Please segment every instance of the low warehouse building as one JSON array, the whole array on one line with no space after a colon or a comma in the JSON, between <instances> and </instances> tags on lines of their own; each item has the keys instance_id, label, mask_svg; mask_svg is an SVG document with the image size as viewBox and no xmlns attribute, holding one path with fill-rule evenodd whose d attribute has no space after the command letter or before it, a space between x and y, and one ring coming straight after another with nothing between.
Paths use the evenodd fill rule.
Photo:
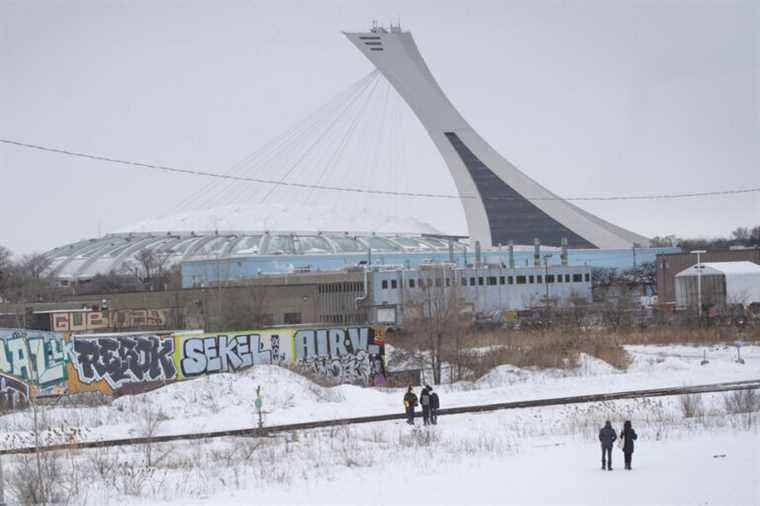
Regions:
<instances>
[{"instance_id":1,"label":"low warehouse building","mask_svg":"<svg viewBox=\"0 0 760 506\"><path fill-rule=\"evenodd\" d=\"M702 307L738 304L746 305L760 303L760 265L747 261L737 262L711 262L694 265L680 272L675 276L676 302L678 307L698 306L701 292Z\"/></svg>"},{"instance_id":2,"label":"low warehouse building","mask_svg":"<svg viewBox=\"0 0 760 506\"><path fill-rule=\"evenodd\" d=\"M559 265L511 268L498 265L469 266L463 268L448 264L433 264L412 269L400 268L374 269L369 274L371 304L370 321L374 323L400 323L420 306L435 305L439 299L452 295L478 313L511 310L519 310L540 306L548 302L561 305L573 302L591 303L591 269L586 266L575 266Z\"/></svg>"}]
</instances>

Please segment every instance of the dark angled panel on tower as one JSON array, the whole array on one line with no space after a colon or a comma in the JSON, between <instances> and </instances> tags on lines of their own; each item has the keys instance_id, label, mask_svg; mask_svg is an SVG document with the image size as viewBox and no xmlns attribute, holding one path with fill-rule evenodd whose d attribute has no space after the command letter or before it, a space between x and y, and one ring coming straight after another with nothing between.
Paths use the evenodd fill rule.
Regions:
<instances>
[{"instance_id":1,"label":"dark angled panel on tower","mask_svg":"<svg viewBox=\"0 0 760 506\"><path fill-rule=\"evenodd\" d=\"M538 237L543 244L559 246L562 238L567 238L569 246L573 248L595 248L594 245L552 218L504 182L485 165L461 140L454 132L443 132L447 137L467 168L483 201L489 223L493 244L506 244L511 240L518 244L531 244Z\"/></svg>"}]
</instances>

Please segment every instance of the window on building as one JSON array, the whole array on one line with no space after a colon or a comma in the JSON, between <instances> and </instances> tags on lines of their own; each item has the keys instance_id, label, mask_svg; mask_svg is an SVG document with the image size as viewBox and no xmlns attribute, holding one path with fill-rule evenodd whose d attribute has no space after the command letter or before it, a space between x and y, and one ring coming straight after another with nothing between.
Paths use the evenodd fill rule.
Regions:
<instances>
[{"instance_id":1,"label":"window on building","mask_svg":"<svg viewBox=\"0 0 760 506\"><path fill-rule=\"evenodd\" d=\"M538 275L537 278L537 282L538 284L542 284L543 282L543 277L542 275Z\"/></svg>"},{"instance_id":2,"label":"window on building","mask_svg":"<svg viewBox=\"0 0 760 506\"><path fill-rule=\"evenodd\" d=\"M71 315L73 316L72 321L74 326L81 326L83 323L82 313L76 312Z\"/></svg>"},{"instance_id":3,"label":"window on building","mask_svg":"<svg viewBox=\"0 0 760 506\"><path fill-rule=\"evenodd\" d=\"M440 278L436 278L435 281L435 286L437 287L441 287L442 285L442 279Z\"/></svg>"},{"instance_id":4,"label":"window on building","mask_svg":"<svg viewBox=\"0 0 760 506\"><path fill-rule=\"evenodd\" d=\"M428 278L426 281L426 284L428 288L432 287L433 283L432 279Z\"/></svg>"},{"instance_id":5,"label":"window on building","mask_svg":"<svg viewBox=\"0 0 760 506\"><path fill-rule=\"evenodd\" d=\"M470 277L470 286L475 286L476 284L475 277Z\"/></svg>"},{"instance_id":6,"label":"window on building","mask_svg":"<svg viewBox=\"0 0 760 506\"><path fill-rule=\"evenodd\" d=\"M568 283L569 283L571 279L570 274L565 274L565 282Z\"/></svg>"},{"instance_id":7,"label":"window on building","mask_svg":"<svg viewBox=\"0 0 760 506\"><path fill-rule=\"evenodd\" d=\"M546 276L546 283L554 283L555 281L555 277L553 274L549 274L547 275Z\"/></svg>"},{"instance_id":8,"label":"window on building","mask_svg":"<svg viewBox=\"0 0 760 506\"><path fill-rule=\"evenodd\" d=\"M397 280L393 279L392 281L391 279L391 289L397 289L398 287L398 285Z\"/></svg>"},{"instance_id":9,"label":"window on building","mask_svg":"<svg viewBox=\"0 0 760 506\"><path fill-rule=\"evenodd\" d=\"M589 282L590 280L590 275L589 273L585 273L584 277L586 282Z\"/></svg>"},{"instance_id":10,"label":"window on building","mask_svg":"<svg viewBox=\"0 0 760 506\"><path fill-rule=\"evenodd\" d=\"M417 281L413 278L412 278L408 280L409 288L415 288L416 282Z\"/></svg>"},{"instance_id":11,"label":"window on building","mask_svg":"<svg viewBox=\"0 0 760 506\"><path fill-rule=\"evenodd\" d=\"M504 285L505 283L505 276L500 276L499 279L499 283L500 285Z\"/></svg>"},{"instance_id":12,"label":"window on building","mask_svg":"<svg viewBox=\"0 0 760 506\"><path fill-rule=\"evenodd\" d=\"M573 275L573 279L572 277L573 282L581 282L583 281L582 277L583 278L582 274L578 273L574 274Z\"/></svg>"},{"instance_id":13,"label":"window on building","mask_svg":"<svg viewBox=\"0 0 760 506\"><path fill-rule=\"evenodd\" d=\"M445 281L446 287L450 287L451 285L451 280L450 278L446 278Z\"/></svg>"},{"instance_id":14,"label":"window on building","mask_svg":"<svg viewBox=\"0 0 760 506\"><path fill-rule=\"evenodd\" d=\"M482 277L478 277L478 284L479 286L483 286L484 284L484 278Z\"/></svg>"},{"instance_id":15,"label":"window on building","mask_svg":"<svg viewBox=\"0 0 760 506\"><path fill-rule=\"evenodd\" d=\"M508 283L509 285L513 285L514 283L514 277L512 276L508 276Z\"/></svg>"},{"instance_id":16,"label":"window on building","mask_svg":"<svg viewBox=\"0 0 760 506\"><path fill-rule=\"evenodd\" d=\"M562 283L563 281L563 275L561 274L557 274L556 277L556 282L558 283Z\"/></svg>"},{"instance_id":17,"label":"window on building","mask_svg":"<svg viewBox=\"0 0 760 506\"><path fill-rule=\"evenodd\" d=\"M388 289L388 280L382 280L381 287L383 290Z\"/></svg>"},{"instance_id":18,"label":"window on building","mask_svg":"<svg viewBox=\"0 0 760 506\"><path fill-rule=\"evenodd\" d=\"M284 316L284 323L287 324L301 324L302 322L302 313L298 312L293 312L291 313L285 313Z\"/></svg>"},{"instance_id":19,"label":"window on building","mask_svg":"<svg viewBox=\"0 0 760 506\"><path fill-rule=\"evenodd\" d=\"M529 283L531 284L535 284L535 277L534 275L530 275L529 278Z\"/></svg>"},{"instance_id":20,"label":"window on building","mask_svg":"<svg viewBox=\"0 0 760 506\"><path fill-rule=\"evenodd\" d=\"M497 278L494 276L489 276L487 279L487 284L490 286L495 286L497 283Z\"/></svg>"},{"instance_id":21,"label":"window on building","mask_svg":"<svg viewBox=\"0 0 760 506\"><path fill-rule=\"evenodd\" d=\"M521 284L526 284L526 276L522 275L524 276L516 276L516 284L520 285Z\"/></svg>"}]
</instances>

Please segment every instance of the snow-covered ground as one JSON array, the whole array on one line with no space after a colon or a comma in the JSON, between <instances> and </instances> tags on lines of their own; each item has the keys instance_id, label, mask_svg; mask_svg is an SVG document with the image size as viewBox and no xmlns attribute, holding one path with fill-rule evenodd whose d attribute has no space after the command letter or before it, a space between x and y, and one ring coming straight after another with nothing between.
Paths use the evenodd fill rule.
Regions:
<instances>
[{"instance_id":1,"label":"snow-covered ground","mask_svg":"<svg viewBox=\"0 0 760 506\"><path fill-rule=\"evenodd\" d=\"M88 494L80 502L99 504L171 502L177 504L468 504L760 504L760 415L726 415L724 394L703 394L703 417L684 418L678 398L643 399L440 417L439 426L412 429L402 421L310 431L267 439L228 439L157 446L155 455L167 453L139 485L133 471L121 480L93 479ZM52 427L81 428L80 439L98 439L145 434L147 415L160 413L161 422L153 432L163 434L248 427L255 424L253 402L257 385L263 386L266 425L400 411L402 389L368 389L346 385L325 389L285 369L264 365L237 375L222 374L171 385L142 395L117 399L110 406L48 409L44 416ZM760 378L760 346L742 348L745 364L735 363L736 351L733 347L630 346L633 363L626 373L592 357L583 355L580 367L570 371L521 369L506 365L496 368L478 382L438 386L442 407ZM602 472L596 433L606 418L619 430L624 420L631 419L639 435L633 472L622 471L622 453L615 448L615 472ZM28 441L29 414L4 415L5 445ZM98 451L111 464L139 466L145 457L141 448ZM85 470L96 464L93 454L81 453ZM700 366L704 349L710 364Z\"/></svg>"},{"instance_id":2,"label":"snow-covered ground","mask_svg":"<svg viewBox=\"0 0 760 506\"><path fill-rule=\"evenodd\" d=\"M329 480L320 480L300 486L283 488L275 487L261 491L252 488L190 504L249 504L254 500L260 504L431 504L604 505L758 505L760 498L760 446L755 432L752 440L749 434L705 436L676 441L643 442L635 457L633 471L622 470L622 453L617 449L613 457L619 467L611 472L601 471L597 461L598 445L555 438L543 446L532 440L522 447L519 454L493 458L486 455L428 466L409 460L389 468L354 470L349 469ZM420 458L437 459L436 449L421 452Z\"/></svg>"}]
</instances>

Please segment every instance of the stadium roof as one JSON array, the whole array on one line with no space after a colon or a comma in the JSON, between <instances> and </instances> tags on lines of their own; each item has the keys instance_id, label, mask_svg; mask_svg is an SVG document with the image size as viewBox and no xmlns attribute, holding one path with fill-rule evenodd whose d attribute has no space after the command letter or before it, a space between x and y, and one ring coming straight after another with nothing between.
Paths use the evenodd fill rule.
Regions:
<instances>
[{"instance_id":1,"label":"stadium roof","mask_svg":"<svg viewBox=\"0 0 760 506\"><path fill-rule=\"evenodd\" d=\"M84 240L57 248L45 253L51 262L47 273L58 279L89 279L99 274L114 272L121 274L139 273L142 266L138 256L144 250L150 251L163 262L164 268L169 268L185 260L197 259L267 255L337 254L363 252L371 248L373 252L416 252L448 250L448 240L431 235L409 234L383 234L320 232L225 232L187 233L133 233L111 234L98 238ZM464 248L464 243L454 242L456 249Z\"/></svg>"}]
</instances>

